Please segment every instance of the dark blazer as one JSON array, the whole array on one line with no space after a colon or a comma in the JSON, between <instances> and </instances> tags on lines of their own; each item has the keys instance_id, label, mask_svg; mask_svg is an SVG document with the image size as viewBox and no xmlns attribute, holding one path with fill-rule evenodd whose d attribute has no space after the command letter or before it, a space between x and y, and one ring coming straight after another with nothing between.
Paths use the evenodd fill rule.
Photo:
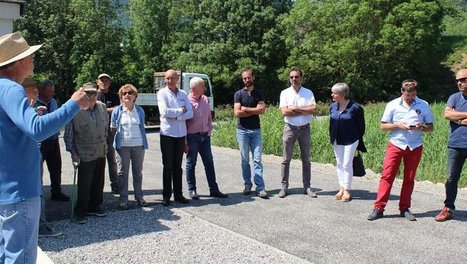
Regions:
<instances>
[{"instance_id":1,"label":"dark blazer","mask_svg":"<svg viewBox=\"0 0 467 264\"><path fill-rule=\"evenodd\" d=\"M353 143L359 139L359 143L357 149L358 150L363 152L367 152L366 148L363 141L363 136L365 132L365 127L364 112L363 108L354 101L350 101L347 106L345 110L341 113L338 112L339 106L337 102L332 103L330 107L330 124L329 128L330 142L332 144L336 141L340 145L348 145Z\"/></svg>"}]
</instances>

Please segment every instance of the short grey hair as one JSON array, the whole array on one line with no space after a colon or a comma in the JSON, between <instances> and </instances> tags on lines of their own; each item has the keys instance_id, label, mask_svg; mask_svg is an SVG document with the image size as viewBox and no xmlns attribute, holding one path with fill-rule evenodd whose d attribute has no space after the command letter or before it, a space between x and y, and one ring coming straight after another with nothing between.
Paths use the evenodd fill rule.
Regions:
<instances>
[{"instance_id":1,"label":"short grey hair","mask_svg":"<svg viewBox=\"0 0 467 264\"><path fill-rule=\"evenodd\" d=\"M331 91L337 93L341 94L343 95L346 100L347 98L348 100L350 91L349 90L349 86L345 83L336 83L336 84L332 86Z\"/></svg>"},{"instance_id":2,"label":"short grey hair","mask_svg":"<svg viewBox=\"0 0 467 264\"><path fill-rule=\"evenodd\" d=\"M201 83L204 83L204 80L202 78L198 77L193 77L192 79L191 77L190 84L190 89L194 88L196 86Z\"/></svg>"}]
</instances>

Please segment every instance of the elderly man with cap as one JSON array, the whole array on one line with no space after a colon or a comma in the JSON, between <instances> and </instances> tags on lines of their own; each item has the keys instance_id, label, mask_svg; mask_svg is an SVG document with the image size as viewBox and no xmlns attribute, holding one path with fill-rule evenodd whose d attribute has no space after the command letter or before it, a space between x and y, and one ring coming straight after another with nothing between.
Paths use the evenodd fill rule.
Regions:
<instances>
[{"instance_id":1,"label":"elderly man with cap","mask_svg":"<svg viewBox=\"0 0 467 264\"><path fill-rule=\"evenodd\" d=\"M89 107L85 110L80 111L76 116L65 128L65 132L64 139L67 151L71 152L71 157L74 162L78 163L78 178L77 199L74 214L76 222L82 224L86 223L86 216L90 215L100 217L105 217L106 213L101 207L103 200L103 195L105 168L105 159L108 147L107 142L107 138L109 127L109 117L107 113L105 104L97 101L97 89L94 84L89 82L84 84L81 89L85 91L89 98Z\"/></svg>"},{"instance_id":2,"label":"elderly man with cap","mask_svg":"<svg viewBox=\"0 0 467 264\"><path fill-rule=\"evenodd\" d=\"M107 108L107 112L109 115L109 121L111 115L114 108L120 105L120 99L117 93L110 90L111 78L108 74L102 73L98 76L97 81L98 89L97 100L105 104ZM108 169L109 173L109 177L112 193L117 194L119 193L118 182L116 157L115 152L113 145L115 134L112 130L109 130L109 134L107 138L108 151L107 156Z\"/></svg>"},{"instance_id":3,"label":"elderly man with cap","mask_svg":"<svg viewBox=\"0 0 467 264\"><path fill-rule=\"evenodd\" d=\"M445 185L446 198L444 202L444 206L439 214L434 218L438 222L442 222L451 219L455 208L455 202L458 188L458 184L467 155L467 141L465 140L467 137L467 69L460 69L456 75L456 82L459 90L460 91L451 95L448 100L444 112L444 117L450 121L450 135L448 143L448 178Z\"/></svg>"},{"instance_id":4,"label":"elderly man with cap","mask_svg":"<svg viewBox=\"0 0 467 264\"><path fill-rule=\"evenodd\" d=\"M31 106L24 90L20 84L29 76L33 74L34 64L34 54L42 45L29 46L20 33L12 33L0 36L0 159L0 211L0 263L36 263L37 252L41 186L40 173L40 153L37 143L56 133L78 113L80 109L88 108L89 100L84 92L78 91L60 108L46 116L39 116Z\"/></svg>"},{"instance_id":5,"label":"elderly man with cap","mask_svg":"<svg viewBox=\"0 0 467 264\"><path fill-rule=\"evenodd\" d=\"M403 80L401 90L402 96L393 100L387 104L381 120L381 129L385 131L390 131L390 140L387 145L377 196L373 209L367 219L371 221L381 218L389 198L393 182L398 172L402 159L404 162L404 167L403 180L399 204L400 216L405 218L410 221L415 221L416 219L409 209L411 206L411 197L413 190L416 171L422 156L423 145L422 132L432 132L434 119L429 104L425 101L417 97L418 82L411 79Z\"/></svg>"}]
</instances>

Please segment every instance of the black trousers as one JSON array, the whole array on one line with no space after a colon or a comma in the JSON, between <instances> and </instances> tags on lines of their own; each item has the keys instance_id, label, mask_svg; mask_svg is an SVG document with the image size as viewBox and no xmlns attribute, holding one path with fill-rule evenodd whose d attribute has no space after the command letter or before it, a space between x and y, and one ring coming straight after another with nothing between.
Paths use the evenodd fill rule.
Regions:
<instances>
[{"instance_id":1,"label":"black trousers","mask_svg":"<svg viewBox=\"0 0 467 264\"><path fill-rule=\"evenodd\" d=\"M78 177L77 200L74 212L76 216L85 216L87 212L92 211L96 211L100 206L103 202L104 174L105 176L105 158L99 158L92 161L80 161L78 169Z\"/></svg>"},{"instance_id":2,"label":"black trousers","mask_svg":"<svg viewBox=\"0 0 467 264\"><path fill-rule=\"evenodd\" d=\"M182 163L183 153L185 141L185 137L178 138L160 135L160 142L162 155L163 165L163 200L169 200L172 194L172 181L173 183L173 188L174 198L178 199L182 197Z\"/></svg>"},{"instance_id":3,"label":"black trousers","mask_svg":"<svg viewBox=\"0 0 467 264\"><path fill-rule=\"evenodd\" d=\"M40 149L42 156L42 161L45 161L50 175L51 187L51 191L52 195L61 193L61 174L62 164L60 152L59 139L46 140L41 142Z\"/></svg>"}]
</instances>

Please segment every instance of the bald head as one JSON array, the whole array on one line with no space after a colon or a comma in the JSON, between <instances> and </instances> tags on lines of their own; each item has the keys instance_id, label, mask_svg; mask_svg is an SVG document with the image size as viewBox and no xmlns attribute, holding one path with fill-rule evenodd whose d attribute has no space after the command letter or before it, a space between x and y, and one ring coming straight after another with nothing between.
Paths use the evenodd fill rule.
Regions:
<instances>
[{"instance_id":1,"label":"bald head","mask_svg":"<svg viewBox=\"0 0 467 264\"><path fill-rule=\"evenodd\" d=\"M458 71L456 75L456 80L463 78L467 78L467 69L462 69Z\"/></svg>"},{"instance_id":2,"label":"bald head","mask_svg":"<svg viewBox=\"0 0 467 264\"><path fill-rule=\"evenodd\" d=\"M178 75L176 71L172 69L170 69L165 73L164 78L165 82L167 86L170 90L175 91L177 90L177 84L179 79Z\"/></svg>"}]
</instances>

